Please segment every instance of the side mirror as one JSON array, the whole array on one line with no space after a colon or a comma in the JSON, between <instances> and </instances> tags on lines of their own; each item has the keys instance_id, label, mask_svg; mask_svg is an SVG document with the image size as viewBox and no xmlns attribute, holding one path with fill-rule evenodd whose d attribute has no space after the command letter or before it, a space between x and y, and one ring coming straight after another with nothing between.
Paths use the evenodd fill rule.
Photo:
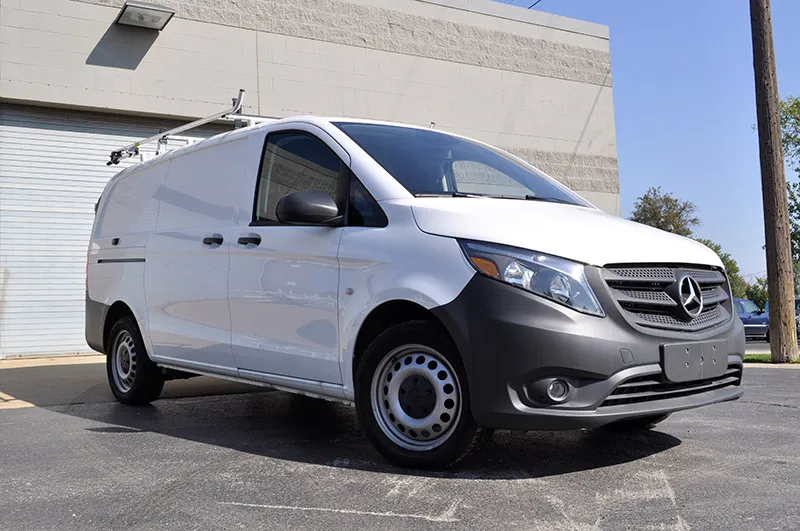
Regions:
<instances>
[{"instance_id":1,"label":"side mirror","mask_svg":"<svg viewBox=\"0 0 800 531\"><path fill-rule=\"evenodd\" d=\"M343 216L339 213L339 208L335 201L326 193L314 190L307 190L289 194L280 199L276 207L276 216L281 223L299 225L338 225L341 221Z\"/></svg>"}]
</instances>

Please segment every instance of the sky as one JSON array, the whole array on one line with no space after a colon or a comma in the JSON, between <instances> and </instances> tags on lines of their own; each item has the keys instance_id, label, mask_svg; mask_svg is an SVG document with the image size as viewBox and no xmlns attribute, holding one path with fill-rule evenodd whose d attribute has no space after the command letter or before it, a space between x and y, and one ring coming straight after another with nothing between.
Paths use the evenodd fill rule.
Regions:
<instances>
[{"instance_id":1,"label":"sky","mask_svg":"<svg viewBox=\"0 0 800 531\"><path fill-rule=\"evenodd\" d=\"M652 186L661 186L663 191L695 203L702 223L694 233L717 243L736 259L742 273L751 281L754 275L765 276L764 232L757 133L753 129L756 119L749 8L747 0L674 0L667 2L646 0L541 0L535 10L603 24L609 27L616 133L623 217L629 216L636 198ZM800 0L772 0L772 18L780 96L800 95L800 34L795 30L800 22ZM527 8L534 0L497 0ZM797 180L797 175L787 172L787 179Z\"/></svg>"}]
</instances>

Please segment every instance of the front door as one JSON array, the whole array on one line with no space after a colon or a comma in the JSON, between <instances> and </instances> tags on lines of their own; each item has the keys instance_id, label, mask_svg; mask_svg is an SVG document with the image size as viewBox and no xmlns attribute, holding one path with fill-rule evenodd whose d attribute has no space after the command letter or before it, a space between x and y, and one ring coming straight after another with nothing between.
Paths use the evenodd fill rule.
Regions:
<instances>
[{"instance_id":1,"label":"front door","mask_svg":"<svg viewBox=\"0 0 800 531\"><path fill-rule=\"evenodd\" d=\"M342 382L339 366L338 309L339 267L337 253L343 229L339 227L286 225L279 222L275 212L279 200L289 193L307 190L319 190L330 194L342 208L349 175L347 154L322 131L309 125L298 129L270 132L266 138L259 175L254 177L254 213L251 219L241 220L231 243L228 288L231 317L233 354L239 369L337 384Z\"/></svg>"}]
</instances>

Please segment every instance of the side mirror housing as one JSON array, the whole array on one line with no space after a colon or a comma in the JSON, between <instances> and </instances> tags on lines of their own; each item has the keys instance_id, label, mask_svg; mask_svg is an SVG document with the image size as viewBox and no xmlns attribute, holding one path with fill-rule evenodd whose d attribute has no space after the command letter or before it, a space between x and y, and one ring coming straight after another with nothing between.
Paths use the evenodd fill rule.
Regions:
<instances>
[{"instance_id":1,"label":"side mirror housing","mask_svg":"<svg viewBox=\"0 0 800 531\"><path fill-rule=\"evenodd\" d=\"M297 225L326 225L335 226L340 224L343 217L339 212L339 207L330 195L316 190L308 190L289 194L280 199L276 207L276 216L281 223Z\"/></svg>"}]
</instances>

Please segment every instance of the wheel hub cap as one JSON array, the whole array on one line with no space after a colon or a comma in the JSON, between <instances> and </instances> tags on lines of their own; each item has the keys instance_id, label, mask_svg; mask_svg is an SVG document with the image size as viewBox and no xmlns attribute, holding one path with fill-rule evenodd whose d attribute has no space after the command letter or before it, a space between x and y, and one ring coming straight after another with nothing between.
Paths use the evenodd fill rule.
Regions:
<instances>
[{"instance_id":1,"label":"wheel hub cap","mask_svg":"<svg viewBox=\"0 0 800 531\"><path fill-rule=\"evenodd\" d=\"M373 378L371 389L373 412L383 433L397 445L410 450L425 451L439 446L449 438L461 415L461 392L457 375L445 357L434 349L421 345L406 345L389 352L378 366Z\"/></svg>"},{"instance_id":2,"label":"wheel hub cap","mask_svg":"<svg viewBox=\"0 0 800 531\"><path fill-rule=\"evenodd\" d=\"M112 360L112 371L115 385L121 392L126 393L131 389L135 378L136 370L136 353L134 341L131 334L124 330L119 333L115 339L113 348L111 352Z\"/></svg>"},{"instance_id":3,"label":"wheel hub cap","mask_svg":"<svg viewBox=\"0 0 800 531\"><path fill-rule=\"evenodd\" d=\"M401 409L414 419L421 419L427 417L433 410L436 404L436 394L433 386L426 378L415 375L407 378L400 384L399 391L399 402Z\"/></svg>"}]
</instances>

